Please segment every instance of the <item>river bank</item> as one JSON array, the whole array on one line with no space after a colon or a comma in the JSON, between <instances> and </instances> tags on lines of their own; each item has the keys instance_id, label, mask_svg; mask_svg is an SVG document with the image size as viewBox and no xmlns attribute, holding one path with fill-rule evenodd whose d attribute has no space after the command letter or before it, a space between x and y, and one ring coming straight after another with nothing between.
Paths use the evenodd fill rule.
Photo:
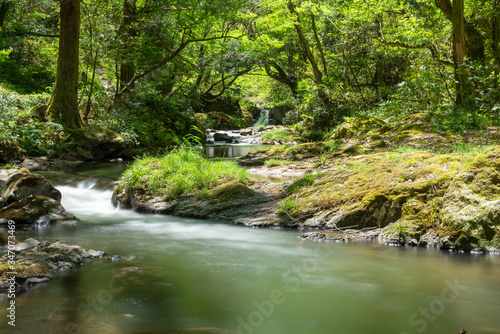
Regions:
<instances>
[{"instance_id":1,"label":"river bank","mask_svg":"<svg viewBox=\"0 0 500 334\"><path fill-rule=\"evenodd\" d=\"M446 309L426 324L432 332L457 333L464 327L471 332L497 333L498 321L494 316L498 311L498 256L445 252L430 248L388 247L378 242L310 242L296 238L301 234L295 229L257 229L167 215L147 214L114 208L111 203L112 183L104 187L98 178L118 177L120 164L108 164L81 166L73 173L42 172L61 193L63 207L80 219L77 224L57 224L35 228L26 227L15 231L19 241L33 238L42 242L61 240L70 245L78 245L124 256L118 261L95 261L57 278L39 288L16 296L16 328L24 333L64 333L75 329L85 333L99 332L125 334L161 331L174 333L183 328L221 328L246 334L249 329L260 334L292 333L321 334L331 333L332 325L340 332L359 333L415 332L422 327L414 325L409 319L428 321L419 313L419 308L437 304L442 291L450 284L459 288L456 294L447 293ZM283 292L284 303L274 304L273 313L262 314L257 305L268 305L274 290ZM7 328L6 323L0 322L0 331ZM365 321L358 321L361 311ZM260 313L265 321L257 322ZM0 316L4 318L6 312L0 310ZM377 305L376 309L366 305Z\"/></svg>"},{"instance_id":2,"label":"river bank","mask_svg":"<svg viewBox=\"0 0 500 334\"><path fill-rule=\"evenodd\" d=\"M277 183L250 177L247 183L224 179L200 196L200 192L194 191L167 199L144 188L144 180L138 179L131 189L125 190L120 183L113 194L113 202L117 205L138 211L217 220L254 227L272 227L303 228L315 230L341 230L348 227L360 229L381 228L380 237L390 243L437 247L444 249L484 252L498 252L500 246L499 205L500 191L497 186L497 180L500 152L498 131L493 129L487 133L462 136L435 132L426 113L411 115L392 127L371 117L360 117L340 127L329 141L294 145L276 145L264 150L254 151L237 160L241 165L252 166L251 173L269 176L303 175L296 180Z\"/></svg>"}]
</instances>

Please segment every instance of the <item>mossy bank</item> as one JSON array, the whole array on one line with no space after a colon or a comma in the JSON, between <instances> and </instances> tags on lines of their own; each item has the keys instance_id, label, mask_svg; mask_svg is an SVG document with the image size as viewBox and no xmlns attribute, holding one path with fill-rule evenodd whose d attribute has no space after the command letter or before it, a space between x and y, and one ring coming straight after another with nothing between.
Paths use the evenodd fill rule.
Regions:
<instances>
[{"instance_id":1,"label":"mossy bank","mask_svg":"<svg viewBox=\"0 0 500 334\"><path fill-rule=\"evenodd\" d=\"M180 177L177 173L158 174L162 163L158 161L136 162L129 171L142 170L142 176L132 180L126 172L114 194L114 203L141 211L174 214L191 217L216 219L254 226L273 226L303 228L322 231L322 237L309 239L336 239L339 230L346 228L365 229L378 229L377 238L391 242L424 246L434 245L444 249L490 251L498 251L500 245L500 149L497 131L491 128L488 135L471 133L464 136L434 132L427 114L414 114L391 127L376 119L362 117L340 127L330 140L293 146L275 146L265 150L251 152L240 160L240 164L256 166L251 171L267 170L264 174L268 175L273 172L303 175L294 181L275 183L246 175L242 170L216 178L200 187L190 187L188 191L178 192L174 181ZM206 171L201 178L208 181L209 167L195 167ZM325 229L334 233L329 236Z\"/></svg>"}]
</instances>

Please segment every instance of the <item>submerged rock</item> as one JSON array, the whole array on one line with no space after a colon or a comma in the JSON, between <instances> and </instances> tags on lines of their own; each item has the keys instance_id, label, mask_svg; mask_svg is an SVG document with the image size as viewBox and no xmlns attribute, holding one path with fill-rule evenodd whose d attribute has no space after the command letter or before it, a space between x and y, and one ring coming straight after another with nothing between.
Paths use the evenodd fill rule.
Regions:
<instances>
[{"instance_id":1,"label":"submerged rock","mask_svg":"<svg viewBox=\"0 0 500 334\"><path fill-rule=\"evenodd\" d=\"M6 281L9 277L9 272L15 272L15 284L17 289L23 286L37 284L49 281L55 277L60 273L65 272L83 265L97 258L101 258L106 256L105 252L84 249L79 246L68 245L59 241L52 242L46 241L41 243L33 239L29 239L16 245L16 258L15 265L12 269L7 266L0 266L0 291L4 291L9 289L11 285L10 281ZM6 249L0 255L0 262L5 263L9 260L9 255Z\"/></svg>"}]
</instances>

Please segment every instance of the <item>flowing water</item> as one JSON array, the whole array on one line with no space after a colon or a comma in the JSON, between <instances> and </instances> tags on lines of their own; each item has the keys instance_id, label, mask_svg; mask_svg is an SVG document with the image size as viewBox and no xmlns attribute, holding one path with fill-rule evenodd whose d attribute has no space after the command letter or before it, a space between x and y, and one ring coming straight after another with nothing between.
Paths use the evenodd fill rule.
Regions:
<instances>
[{"instance_id":1,"label":"flowing water","mask_svg":"<svg viewBox=\"0 0 500 334\"><path fill-rule=\"evenodd\" d=\"M58 186L63 195L62 205L81 219L78 224L50 226L36 229L16 231L18 239L32 237L42 240L60 240L124 257L109 261L97 261L56 279L49 284L16 296L16 328L7 326L6 299L0 300L0 333L104 333L126 333L167 332L174 329L208 327L222 328L239 333L272 334L301 334L346 333L353 334L458 333L461 328L467 328L471 334L500 333L500 256L451 253L430 249L389 247L374 243L356 243L348 244L301 242L296 231L247 228L201 220L185 219L177 217L140 214L127 210L116 209L110 204L111 190L100 190L94 187L95 179L81 180L83 174L101 178L117 172L116 165L109 165L111 169L100 166L66 178L77 182L63 182L46 173Z\"/></svg>"}]
</instances>

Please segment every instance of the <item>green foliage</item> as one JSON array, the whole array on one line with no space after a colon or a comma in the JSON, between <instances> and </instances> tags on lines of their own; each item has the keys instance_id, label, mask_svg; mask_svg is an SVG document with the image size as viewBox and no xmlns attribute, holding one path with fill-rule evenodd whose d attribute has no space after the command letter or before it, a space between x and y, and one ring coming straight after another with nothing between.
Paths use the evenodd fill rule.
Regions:
<instances>
[{"instance_id":1,"label":"green foliage","mask_svg":"<svg viewBox=\"0 0 500 334\"><path fill-rule=\"evenodd\" d=\"M317 173L315 174L308 174L301 178L293 182L290 186L287 191L290 195L291 194L297 191L306 186L309 186L313 184L316 179L322 175L321 173Z\"/></svg>"},{"instance_id":2,"label":"green foliage","mask_svg":"<svg viewBox=\"0 0 500 334\"><path fill-rule=\"evenodd\" d=\"M205 191L223 182L230 180L237 180L243 183L248 183L248 176L246 171L234 162L225 160L215 161L209 161L202 154L196 150L188 147L184 147L174 150L165 156L159 157L147 157L136 160L124 173L120 180L120 186L129 191L137 187L146 189L153 194L163 195L166 199L171 199L179 196L185 193L192 192Z\"/></svg>"},{"instance_id":3,"label":"green foliage","mask_svg":"<svg viewBox=\"0 0 500 334\"><path fill-rule=\"evenodd\" d=\"M323 131L314 129L306 132L302 135L305 140L311 142L315 142L323 140L325 136L325 134Z\"/></svg>"},{"instance_id":4,"label":"green foliage","mask_svg":"<svg viewBox=\"0 0 500 334\"><path fill-rule=\"evenodd\" d=\"M294 210L296 206L296 202L293 200L289 198L287 198L278 204L278 209L279 207L278 213L289 214Z\"/></svg>"},{"instance_id":5,"label":"green foliage","mask_svg":"<svg viewBox=\"0 0 500 334\"><path fill-rule=\"evenodd\" d=\"M46 155L50 156L55 155L64 139L65 134L61 125L54 123L37 121L33 111L36 107L43 106L43 101L49 98L47 94L41 94L18 96L7 90L0 90L0 129L0 139L6 138L14 141L18 143L26 150L28 154L36 156L42 155Z\"/></svg>"},{"instance_id":6,"label":"green foliage","mask_svg":"<svg viewBox=\"0 0 500 334\"><path fill-rule=\"evenodd\" d=\"M278 141L284 143L288 141L290 137L290 136L289 132L285 129L279 128L274 128L261 135L261 139L263 140L270 141Z\"/></svg>"}]
</instances>

